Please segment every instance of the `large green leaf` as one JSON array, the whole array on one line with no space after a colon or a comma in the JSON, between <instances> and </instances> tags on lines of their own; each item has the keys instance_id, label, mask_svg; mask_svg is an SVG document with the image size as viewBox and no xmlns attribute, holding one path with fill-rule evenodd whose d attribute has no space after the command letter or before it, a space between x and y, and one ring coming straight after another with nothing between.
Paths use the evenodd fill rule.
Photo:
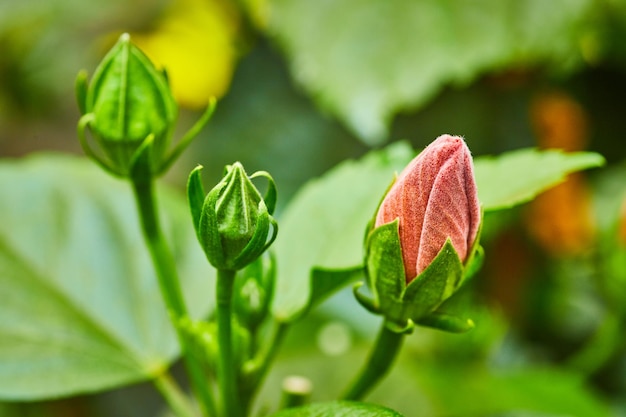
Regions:
<instances>
[{"instance_id":1,"label":"large green leaf","mask_svg":"<svg viewBox=\"0 0 626 417\"><path fill-rule=\"evenodd\" d=\"M396 111L421 105L446 85L467 83L481 73L518 65L525 66L545 64L561 69L581 61L581 23L593 2L589 0L522 1L484 0L467 1L461 0L402 0L390 1L368 0L270 0L271 10L268 30L282 46L289 60L293 76L326 108L334 113L370 144L385 138L388 121Z\"/></svg>"},{"instance_id":2,"label":"large green leaf","mask_svg":"<svg viewBox=\"0 0 626 417\"><path fill-rule=\"evenodd\" d=\"M295 408L287 409L272 415L271 417L402 417L402 415L394 411L387 408L372 404L359 402L339 401L334 402L322 403L316 403Z\"/></svg>"},{"instance_id":3,"label":"large green leaf","mask_svg":"<svg viewBox=\"0 0 626 417\"><path fill-rule=\"evenodd\" d=\"M598 167L604 164L604 158L599 154L588 152L565 153L558 150L539 150L529 148L508 152L496 157L479 157L475 159L475 174L480 200L484 210L494 210L508 208L521 203L529 201L541 192L563 181L569 173L593 167Z\"/></svg>"},{"instance_id":4,"label":"large green leaf","mask_svg":"<svg viewBox=\"0 0 626 417\"><path fill-rule=\"evenodd\" d=\"M529 366L525 369L495 371L469 365L445 366L426 366L420 372L421 384L435 404L439 415L455 416L468 415L478 416L495 415L515 411L528 413L533 415L552 416L602 417L611 415L608 406L586 386L581 375L551 368L541 369Z\"/></svg>"},{"instance_id":5,"label":"large green leaf","mask_svg":"<svg viewBox=\"0 0 626 417\"><path fill-rule=\"evenodd\" d=\"M280 230L274 246L277 256L277 286L273 303L274 316L282 320L290 320L309 304L311 268L316 267L327 269L350 269L362 264L364 238L366 226L375 213L376 207L393 178L394 172L398 172L410 161L415 152L405 143L398 143L383 150L370 153L358 161L346 161L330 171L322 177L305 185L287 207L279 221Z\"/></svg>"},{"instance_id":6,"label":"large green leaf","mask_svg":"<svg viewBox=\"0 0 626 417\"><path fill-rule=\"evenodd\" d=\"M167 366L178 353L177 344L140 231L129 184L113 179L89 162L75 157L45 155L14 161L3 161L0 165L1 212L0 235L0 399L28 400L104 389L149 378ZM185 295L194 315L206 313L212 290L210 284L212 272L198 247L188 211L181 196L160 188L163 221L184 282Z\"/></svg>"}]
</instances>

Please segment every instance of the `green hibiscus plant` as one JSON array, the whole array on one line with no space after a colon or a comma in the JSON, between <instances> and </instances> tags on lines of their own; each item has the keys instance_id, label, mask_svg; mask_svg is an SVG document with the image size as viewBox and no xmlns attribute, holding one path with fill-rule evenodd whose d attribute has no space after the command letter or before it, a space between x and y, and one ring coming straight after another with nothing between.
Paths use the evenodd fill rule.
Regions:
<instances>
[{"instance_id":1,"label":"green hibiscus plant","mask_svg":"<svg viewBox=\"0 0 626 417\"><path fill-rule=\"evenodd\" d=\"M156 178L169 168L209 120L215 108L215 100L211 100L200 120L174 145L171 140L178 112L165 72L158 69L124 34L99 65L90 81L84 72L79 73L76 88L81 117L78 123L78 136L85 153L109 173L129 181L134 193L140 226L156 272L156 278L180 345L191 393L178 392L165 396L174 414L180 417L247 417L253 412L253 401L271 365L284 335L285 325L269 338L257 330L271 315L269 306L276 289L276 259L269 249L280 231L274 216L277 194L273 178L266 172L247 173L241 163L236 161L226 166L223 178L207 194L203 188L200 166L190 172L187 189L191 218L198 241L212 267L217 271L215 311L211 317L196 323L190 321L176 266L176 259L161 229L154 184ZM382 199L367 228L361 272L364 282L355 283L353 290L356 300L367 310L382 317L382 325L366 362L336 402L296 406L308 393L295 390L275 416L329 416L333 415L400 416L392 410L362 401L365 396L388 372L401 348L404 338L420 325L450 332L464 332L474 328L474 321L445 312L441 307L480 267L483 256L480 240L483 212L479 199L472 157L464 138L443 134L418 154L394 180ZM259 179L266 182L263 194L256 186ZM207 337L208 343L198 343L198 335Z\"/></svg>"}]
</instances>

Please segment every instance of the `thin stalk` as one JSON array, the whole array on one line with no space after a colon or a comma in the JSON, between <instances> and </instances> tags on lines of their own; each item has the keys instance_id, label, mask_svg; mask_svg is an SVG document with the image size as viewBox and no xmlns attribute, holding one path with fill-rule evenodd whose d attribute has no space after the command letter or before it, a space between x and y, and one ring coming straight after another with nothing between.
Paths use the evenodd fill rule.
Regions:
<instances>
[{"instance_id":1,"label":"thin stalk","mask_svg":"<svg viewBox=\"0 0 626 417\"><path fill-rule=\"evenodd\" d=\"M278 351L278 350L286 334L288 328L288 324L283 322L278 322L269 343L264 344L265 348L259 352L259 354L252 360L251 367L254 371L253 390L257 388L262 382L267 372L270 365Z\"/></svg>"},{"instance_id":2,"label":"thin stalk","mask_svg":"<svg viewBox=\"0 0 626 417\"><path fill-rule=\"evenodd\" d=\"M233 355L232 316L232 299L235 276L235 271L225 270L218 270L216 288L218 339L220 359L218 365L218 379L220 383L223 405L223 415L226 417L243 417L241 404L238 400L238 387L237 380L238 374Z\"/></svg>"},{"instance_id":3,"label":"thin stalk","mask_svg":"<svg viewBox=\"0 0 626 417\"><path fill-rule=\"evenodd\" d=\"M154 200L153 180L147 181L133 181L133 188L140 217L143 234L151 256L157 276L161 292L168 310L183 353L183 358L192 388L197 397L202 409L203 415L208 416L215 416L215 403L207 379L202 370L201 364L193 354L191 342L177 324L178 319L186 316L187 312L181 289L173 256L162 235L158 220L157 210Z\"/></svg>"},{"instance_id":4,"label":"thin stalk","mask_svg":"<svg viewBox=\"0 0 626 417\"><path fill-rule=\"evenodd\" d=\"M196 417L197 415L195 410L189 399L177 384L176 382L169 373L165 372L157 376L153 381L158 390L159 390L173 412L179 417Z\"/></svg>"},{"instance_id":5,"label":"thin stalk","mask_svg":"<svg viewBox=\"0 0 626 417\"><path fill-rule=\"evenodd\" d=\"M362 398L386 375L394 361L399 351L405 336L403 333L397 333L392 331L387 327L386 322L383 322L374 346L367 361L359 374L343 397L343 399L350 400L358 400Z\"/></svg>"},{"instance_id":6,"label":"thin stalk","mask_svg":"<svg viewBox=\"0 0 626 417\"><path fill-rule=\"evenodd\" d=\"M283 322L278 322L270 339L267 343L264 343L264 349L259 352L255 357L247 362L244 368L245 374L244 385L241 389L243 406L245 410L249 409L255 394L267 374L269 367L277 353L287 332L288 324Z\"/></svg>"}]
</instances>

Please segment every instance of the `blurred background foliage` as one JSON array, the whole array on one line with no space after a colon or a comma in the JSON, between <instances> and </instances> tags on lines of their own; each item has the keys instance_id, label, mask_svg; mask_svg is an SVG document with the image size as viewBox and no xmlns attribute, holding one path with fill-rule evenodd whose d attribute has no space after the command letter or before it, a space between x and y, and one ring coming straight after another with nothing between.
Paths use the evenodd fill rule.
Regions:
<instances>
[{"instance_id":1,"label":"blurred background foliage","mask_svg":"<svg viewBox=\"0 0 626 417\"><path fill-rule=\"evenodd\" d=\"M419 150L441 133L462 134L476 156L529 146L601 152L610 163L606 169L577 174L530 203L511 211L490 213L485 221L484 242L487 258L482 272L454 302L473 313L478 328L465 335L449 335L423 329L411 337L393 373L369 398L395 408L409 416L581 416L626 415L626 197L624 100L626 89L626 1L622 0L450 0L239 0L91 0L0 0L0 157L11 158L49 150L81 154L74 130L79 115L73 92L74 77L80 68L92 70L120 33L127 30L153 60L167 69L181 111L181 129L191 124L211 94L221 98L213 120L165 180L182 187L191 168L201 162L210 181L216 182L225 164L239 159L250 172L262 169L272 172L280 191L279 212L302 184L347 158L361 157L372 147L407 138ZM292 331L262 394L268 403L276 400L281 377L294 373L310 376L315 386L314 399L330 399L351 378L378 323L353 302L350 292L338 294ZM142 384L105 393L45 402L0 404L1 416L154 416L162 410L160 401L149 385Z\"/></svg>"}]
</instances>

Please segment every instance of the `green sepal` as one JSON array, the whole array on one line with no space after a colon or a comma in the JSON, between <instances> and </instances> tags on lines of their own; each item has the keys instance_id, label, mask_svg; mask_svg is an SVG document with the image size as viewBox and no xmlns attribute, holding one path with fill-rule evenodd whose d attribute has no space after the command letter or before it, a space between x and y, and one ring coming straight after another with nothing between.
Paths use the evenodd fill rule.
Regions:
<instances>
[{"instance_id":1,"label":"green sepal","mask_svg":"<svg viewBox=\"0 0 626 417\"><path fill-rule=\"evenodd\" d=\"M90 158L106 171L115 176L123 177L125 174L109 162L100 157L90 146L85 134L87 127L93 122L94 116L91 112L81 117L77 125L77 133L79 140L81 146L86 155Z\"/></svg>"},{"instance_id":2,"label":"green sepal","mask_svg":"<svg viewBox=\"0 0 626 417\"><path fill-rule=\"evenodd\" d=\"M153 176L152 169L152 161L154 141L154 134L149 134L132 156L130 164L129 177L136 183L145 183L151 181Z\"/></svg>"},{"instance_id":3,"label":"green sepal","mask_svg":"<svg viewBox=\"0 0 626 417\"><path fill-rule=\"evenodd\" d=\"M276 206L277 198L277 189L275 183L273 179L269 173L265 171L258 171L254 173L248 178L252 179L261 177L266 179L268 182L267 190L263 198L269 214L273 214Z\"/></svg>"},{"instance_id":4,"label":"green sepal","mask_svg":"<svg viewBox=\"0 0 626 417\"><path fill-rule=\"evenodd\" d=\"M85 115L87 111L87 107L86 102L88 87L88 74L86 70L81 70L77 75L75 82L75 94L80 113L81 115Z\"/></svg>"},{"instance_id":5,"label":"green sepal","mask_svg":"<svg viewBox=\"0 0 626 417\"><path fill-rule=\"evenodd\" d=\"M483 247L481 245L477 244L471 253L471 255L468 259L465 266L464 271L462 284L474 277L476 273L480 270L483 264L485 255Z\"/></svg>"},{"instance_id":6,"label":"green sepal","mask_svg":"<svg viewBox=\"0 0 626 417\"><path fill-rule=\"evenodd\" d=\"M197 136L204 127L210 120L215 111L217 100L212 96L205 111L200 118L185 134L177 143L168 156L163 158L163 161L157 170L157 174L163 173L177 160L180 155ZM163 70L164 77L168 74Z\"/></svg>"},{"instance_id":7,"label":"green sepal","mask_svg":"<svg viewBox=\"0 0 626 417\"><path fill-rule=\"evenodd\" d=\"M366 268L368 281L373 294L375 302L380 305L381 310L385 311L389 308L392 300L400 300L405 286L405 273L400 242L398 228L399 222L397 219L392 222L381 226L372 230L367 237L366 246Z\"/></svg>"},{"instance_id":8,"label":"green sepal","mask_svg":"<svg viewBox=\"0 0 626 417\"><path fill-rule=\"evenodd\" d=\"M278 226L276 222L270 215L264 202L260 200L258 207L257 223L252 237L240 253L232 263L232 269L238 270L253 261L269 248L277 236Z\"/></svg>"},{"instance_id":9,"label":"green sepal","mask_svg":"<svg viewBox=\"0 0 626 417\"><path fill-rule=\"evenodd\" d=\"M361 293L360 289L364 286L364 282L358 282L353 285L353 293L358 302L362 305L365 309L374 314L381 315L382 313L379 306L374 299L367 296Z\"/></svg>"},{"instance_id":10,"label":"green sepal","mask_svg":"<svg viewBox=\"0 0 626 417\"><path fill-rule=\"evenodd\" d=\"M416 322L419 322L421 318L433 311L444 301L452 295L461 283L463 275L464 269L459 257L449 238L448 238L439 253L427 268L419 275L408 284L402 296L402 300L407 310L406 314Z\"/></svg>"},{"instance_id":11,"label":"green sepal","mask_svg":"<svg viewBox=\"0 0 626 417\"><path fill-rule=\"evenodd\" d=\"M225 262L221 239L218 229L218 224L216 212L216 206L221 190L227 186L226 182L221 182L209 192L206 197L203 204L200 219L198 223L198 237L201 245L210 263L217 269L229 269Z\"/></svg>"},{"instance_id":12,"label":"green sepal","mask_svg":"<svg viewBox=\"0 0 626 417\"><path fill-rule=\"evenodd\" d=\"M410 318L405 321L406 322L400 323L388 320L385 321L385 327L391 331L395 333L402 334L411 334L415 327L415 323Z\"/></svg>"},{"instance_id":13,"label":"green sepal","mask_svg":"<svg viewBox=\"0 0 626 417\"><path fill-rule=\"evenodd\" d=\"M206 196L205 193L201 178L201 172L203 168L200 164L192 170L188 178L187 185L187 196L192 218L193 225L199 240L200 240L200 234L199 229L202 210Z\"/></svg>"},{"instance_id":14,"label":"green sepal","mask_svg":"<svg viewBox=\"0 0 626 417\"><path fill-rule=\"evenodd\" d=\"M478 231L475 239L473 244L468 253L468 256L465 262L463 278L461 284L464 283L470 279L479 271L482 266L484 259L484 250L480 243L480 239L482 232L483 223L484 215L484 211L481 211L481 219Z\"/></svg>"},{"instance_id":15,"label":"green sepal","mask_svg":"<svg viewBox=\"0 0 626 417\"><path fill-rule=\"evenodd\" d=\"M449 314L437 312L434 312L422 317L416 324L418 325L454 333L463 333L473 329L475 326L473 320L460 318Z\"/></svg>"}]
</instances>

